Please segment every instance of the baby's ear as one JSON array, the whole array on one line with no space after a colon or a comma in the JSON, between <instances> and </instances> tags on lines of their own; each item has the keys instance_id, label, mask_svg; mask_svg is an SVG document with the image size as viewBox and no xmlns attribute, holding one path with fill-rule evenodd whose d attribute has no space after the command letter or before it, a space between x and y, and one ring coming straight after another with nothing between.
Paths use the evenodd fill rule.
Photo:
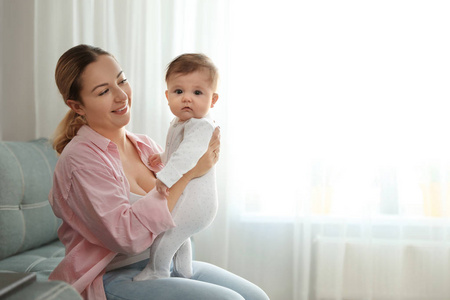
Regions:
<instances>
[{"instance_id":1,"label":"baby's ear","mask_svg":"<svg viewBox=\"0 0 450 300\"><path fill-rule=\"evenodd\" d=\"M76 113L80 115L85 115L84 109L82 104L78 101L69 99L69 100L66 101L66 104Z\"/></svg>"},{"instance_id":2,"label":"baby's ear","mask_svg":"<svg viewBox=\"0 0 450 300\"><path fill-rule=\"evenodd\" d=\"M165 93L166 98L168 101L168 90L166 90Z\"/></svg>"},{"instance_id":3,"label":"baby's ear","mask_svg":"<svg viewBox=\"0 0 450 300\"><path fill-rule=\"evenodd\" d=\"M216 93L214 93L212 97L211 108L214 107L214 106L216 103L219 97L220 96Z\"/></svg>"}]
</instances>

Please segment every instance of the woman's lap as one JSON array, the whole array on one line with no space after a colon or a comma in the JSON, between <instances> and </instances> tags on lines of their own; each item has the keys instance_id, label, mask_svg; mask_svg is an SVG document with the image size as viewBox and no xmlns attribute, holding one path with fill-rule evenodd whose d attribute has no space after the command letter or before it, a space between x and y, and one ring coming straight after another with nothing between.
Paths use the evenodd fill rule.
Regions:
<instances>
[{"instance_id":1,"label":"woman's lap","mask_svg":"<svg viewBox=\"0 0 450 300\"><path fill-rule=\"evenodd\" d=\"M218 267L207 263L199 262L193 262L194 275L191 279L179 278L174 277L165 279L152 280L146 281L132 281L132 278L140 272L145 266L147 261L144 261L116 270L111 271L105 274L103 278L105 290L108 300L126 299L129 300L134 299L138 300L149 299L180 299L187 300L191 299L195 300L206 299L235 299L237 300L268 299L264 292L257 286L242 278Z\"/></svg>"}]
</instances>

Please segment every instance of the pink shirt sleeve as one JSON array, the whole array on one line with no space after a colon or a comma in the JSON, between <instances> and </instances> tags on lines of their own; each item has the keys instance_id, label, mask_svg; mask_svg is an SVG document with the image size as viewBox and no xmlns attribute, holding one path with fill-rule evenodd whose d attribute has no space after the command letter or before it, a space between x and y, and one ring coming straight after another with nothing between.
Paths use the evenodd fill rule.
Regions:
<instances>
[{"instance_id":1,"label":"pink shirt sleeve","mask_svg":"<svg viewBox=\"0 0 450 300\"><path fill-rule=\"evenodd\" d=\"M119 181L109 174L99 170L85 169L80 169L72 172L71 186L67 197L73 201L66 201L73 212L73 221L72 226L76 227L91 243L100 245L114 252L132 254L141 252L150 246L156 236L162 232L175 226L167 206L167 201L154 189L131 206L128 200L128 196L123 191Z\"/></svg>"}]
</instances>

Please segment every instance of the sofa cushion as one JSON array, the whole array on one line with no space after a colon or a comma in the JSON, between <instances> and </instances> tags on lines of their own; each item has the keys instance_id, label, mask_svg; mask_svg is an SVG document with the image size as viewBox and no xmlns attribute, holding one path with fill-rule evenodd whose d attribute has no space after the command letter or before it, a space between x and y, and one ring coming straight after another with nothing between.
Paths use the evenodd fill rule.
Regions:
<instances>
[{"instance_id":1,"label":"sofa cushion","mask_svg":"<svg viewBox=\"0 0 450 300\"><path fill-rule=\"evenodd\" d=\"M0 259L41 246L57 239L57 229L60 223L53 213L48 201L48 196L52 183L53 172L57 159L56 153L46 139L27 142L0 142L0 255Z\"/></svg>"},{"instance_id":2,"label":"sofa cushion","mask_svg":"<svg viewBox=\"0 0 450 300\"><path fill-rule=\"evenodd\" d=\"M22 300L26 299L43 300L82 300L82 298L76 290L70 285L64 282L58 281L49 281L45 282L35 282L1 299L4 300Z\"/></svg>"},{"instance_id":3,"label":"sofa cushion","mask_svg":"<svg viewBox=\"0 0 450 300\"><path fill-rule=\"evenodd\" d=\"M37 248L0 260L0 272L15 272L22 273L35 272L37 276L36 281L46 281L53 270L63 258L65 254L65 249L63 244L58 240L55 241Z\"/></svg>"}]
</instances>

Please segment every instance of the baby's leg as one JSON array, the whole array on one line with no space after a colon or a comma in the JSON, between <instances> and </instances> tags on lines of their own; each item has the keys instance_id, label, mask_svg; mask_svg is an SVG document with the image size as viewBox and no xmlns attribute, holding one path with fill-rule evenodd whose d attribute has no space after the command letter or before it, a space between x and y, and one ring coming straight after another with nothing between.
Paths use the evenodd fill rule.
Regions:
<instances>
[{"instance_id":1,"label":"baby's leg","mask_svg":"<svg viewBox=\"0 0 450 300\"><path fill-rule=\"evenodd\" d=\"M178 277L191 278L192 276L192 254L191 241L189 237L181 246L175 254L173 261L174 263L174 269L173 271L175 276Z\"/></svg>"},{"instance_id":2,"label":"baby's leg","mask_svg":"<svg viewBox=\"0 0 450 300\"><path fill-rule=\"evenodd\" d=\"M150 248L150 258L148 264L141 273L134 277L133 280L140 281L153 279L166 278L170 277L170 265L175 254L180 248L190 237L195 231L193 231L192 221L189 210L189 208L192 204L190 199L185 196L188 195L189 189L185 189L185 193L180 198L177 205L172 213L174 221L177 226L159 235ZM189 275L191 271L187 271L183 264L181 273ZM182 252L185 252L179 257L184 259L185 255L187 255L187 250L183 248ZM189 263L191 263L192 258L189 256ZM183 247L190 247L190 243ZM181 261L177 264L180 265Z\"/></svg>"},{"instance_id":3,"label":"baby's leg","mask_svg":"<svg viewBox=\"0 0 450 300\"><path fill-rule=\"evenodd\" d=\"M150 249L150 259L146 268L138 275L133 279L138 281L161 278L166 278L170 276L170 264L176 252L180 249L180 253L177 254L175 270L181 276L189 278L192 273L191 266L192 256L191 258L190 242L183 245L191 236L210 224L214 218L217 208L217 201L214 184L205 184L205 179L210 180L211 172L201 178L192 180L180 198L172 213L174 221L177 226L169 230L157 237Z\"/></svg>"},{"instance_id":4,"label":"baby's leg","mask_svg":"<svg viewBox=\"0 0 450 300\"><path fill-rule=\"evenodd\" d=\"M170 273L169 267L163 267L162 263L157 264L156 261L162 261L161 257L156 257L156 254L164 254L168 252L164 251L160 251L159 253L154 249L158 249L162 241L163 247L165 243L163 240L164 234L160 234L155 240L152 245L150 249L150 258L148 263L146 267L137 275L132 279L135 281L151 280L152 279L165 278L169 277ZM170 262L170 257L169 260Z\"/></svg>"},{"instance_id":5,"label":"baby's leg","mask_svg":"<svg viewBox=\"0 0 450 300\"><path fill-rule=\"evenodd\" d=\"M172 259L175 254L176 250L180 248L180 246L187 238L185 231L176 227L158 236L154 242L150 249L150 257L149 262L142 272L133 278L133 280L138 281L155 279L166 278L170 277L170 266Z\"/></svg>"}]
</instances>

